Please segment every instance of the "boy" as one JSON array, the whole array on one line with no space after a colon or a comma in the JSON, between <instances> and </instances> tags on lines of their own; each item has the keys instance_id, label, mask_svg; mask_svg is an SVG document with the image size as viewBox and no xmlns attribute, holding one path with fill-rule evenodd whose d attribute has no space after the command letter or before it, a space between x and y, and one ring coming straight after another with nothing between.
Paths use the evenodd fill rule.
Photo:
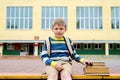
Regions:
<instances>
[{"instance_id":1,"label":"boy","mask_svg":"<svg viewBox=\"0 0 120 80\"><path fill-rule=\"evenodd\" d=\"M53 37L49 37L51 50L50 57L47 52L46 42L44 45L43 50L41 54L41 57L44 64L45 62L46 66L46 72L48 76L48 79L46 80L58 80L58 73L60 73L61 80L72 80L71 76L72 72L71 73L72 69L71 60L69 52L67 47L65 43L64 36L63 36L67 29L66 26L66 24L65 20L61 18L58 18L54 20L52 26L52 30L54 34L54 36ZM85 65L86 61L89 65L91 62L89 62L82 58L78 55L76 53L72 44L72 41L70 40L72 48L74 52L74 55L73 53L75 61L79 62Z\"/></svg>"}]
</instances>

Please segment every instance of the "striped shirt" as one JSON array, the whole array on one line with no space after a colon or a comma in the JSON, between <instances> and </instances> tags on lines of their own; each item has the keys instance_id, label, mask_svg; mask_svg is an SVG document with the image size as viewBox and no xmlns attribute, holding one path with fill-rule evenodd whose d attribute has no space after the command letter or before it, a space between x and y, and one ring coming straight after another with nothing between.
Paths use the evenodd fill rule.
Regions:
<instances>
[{"instance_id":1,"label":"striped shirt","mask_svg":"<svg viewBox=\"0 0 120 80\"><path fill-rule=\"evenodd\" d=\"M47 65L51 65L52 62L57 60L61 60L71 62L70 57L69 51L65 42L64 38L60 38L59 40L59 38L51 37L49 38L50 42L50 47L51 51L50 56L48 56L46 42L45 43L43 47L41 55L40 55L42 59L43 63L45 63ZM72 48L74 52L73 54L75 59L75 61L80 62L80 59L82 59L76 52L74 49L73 44L72 47ZM71 45L72 43L72 42L70 39Z\"/></svg>"}]
</instances>

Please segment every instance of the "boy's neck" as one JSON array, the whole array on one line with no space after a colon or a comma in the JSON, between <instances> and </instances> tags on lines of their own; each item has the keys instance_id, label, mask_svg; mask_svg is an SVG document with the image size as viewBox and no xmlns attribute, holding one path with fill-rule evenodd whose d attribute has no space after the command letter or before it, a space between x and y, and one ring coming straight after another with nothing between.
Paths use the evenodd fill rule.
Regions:
<instances>
[{"instance_id":1,"label":"boy's neck","mask_svg":"<svg viewBox=\"0 0 120 80\"><path fill-rule=\"evenodd\" d=\"M63 40L63 36L61 37L59 37L53 36L54 39Z\"/></svg>"}]
</instances>

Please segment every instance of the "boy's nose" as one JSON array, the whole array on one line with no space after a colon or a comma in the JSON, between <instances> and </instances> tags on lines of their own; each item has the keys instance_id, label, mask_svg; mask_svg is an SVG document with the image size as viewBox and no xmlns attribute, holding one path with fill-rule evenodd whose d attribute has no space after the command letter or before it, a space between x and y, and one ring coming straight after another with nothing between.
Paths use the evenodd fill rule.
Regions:
<instances>
[{"instance_id":1,"label":"boy's nose","mask_svg":"<svg viewBox=\"0 0 120 80\"><path fill-rule=\"evenodd\" d=\"M56 30L59 32L60 32L60 29Z\"/></svg>"}]
</instances>

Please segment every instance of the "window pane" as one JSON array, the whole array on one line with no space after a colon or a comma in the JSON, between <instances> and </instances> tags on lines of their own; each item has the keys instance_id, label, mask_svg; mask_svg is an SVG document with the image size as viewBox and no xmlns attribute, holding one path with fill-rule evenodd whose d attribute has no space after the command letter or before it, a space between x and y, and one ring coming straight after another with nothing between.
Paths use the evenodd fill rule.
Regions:
<instances>
[{"instance_id":1,"label":"window pane","mask_svg":"<svg viewBox=\"0 0 120 80\"><path fill-rule=\"evenodd\" d=\"M94 17L99 17L98 9L96 8L94 8Z\"/></svg>"},{"instance_id":2,"label":"window pane","mask_svg":"<svg viewBox=\"0 0 120 80\"><path fill-rule=\"evenodd\" d=\"M81 13L80 11L81 17L84 17L84 9L85 8L81 7Z\"/></svg>"},{"instance_id":3,"label":"window pane","mask_svg":"<svg viewBox=\"0 0 120 80\"><path fill-rule=\"evenodd\" d=\"M90 28L93 29L94 29L93 26L93 19L90 19Z\"/></svg>"},{"instance_id":4,"label":"window pane","mask_svg":"<svg viewBox=\"0 0 120 80\"><path fill-rule=\"evenodd\" d=\"M54 17L55 13L54 7L53 9L52 6L50 10L51 16L52 17Z\"/></svg>"},{"instance_id":5,"label":"window pane","mask_svg":"<svg viewBox=\"0 0 120 80\"><path fill-rule=\"evenodd\" d=\"M23 19L20 19L20 29L23 29Z\"/></svg>"},{"instance_id":6,"label":"window pane","mask_svg":"<svg viewBox=\"0 0 120 80\"><path fill-rule=\"evenodd\" d=\"M20 28L19 27L19 19L16 19L15 28L16 29Z\"/></svg>"},{"instance_id":7,"label":"window pane","mask_svg":"<svg viewBox=\"0 0 120 80\"><path fill-rule=\"evenodd\" d=\"M26 9L25 7L25 17L28 17L29 14L27 13L29 12L27 7Z\"/></svg>"},{"instance_id":8,"label":"window pane","mask_svg":"<svg viewBox=\"0 0 120 80\"><path fill-rule=\"evenodd\" d=\"M25 19L25 29L29 28L28 27L28 19Z\"/></svg>"},{"instance_id":9,"label":"window pane","mask_svg":"<svg viewBox=\"0 0 120 80\"><path fill-rule=\"evenodd\" d=\"M11 29L14 29L14 19L11 19Z\"/></svg>"},{"instance_id":10,"label":"window pane","mask_svg":"<svg viewBox=\"0 0 120 80\"><path fill-rule=\"evenodd\" d=\"M19 7L16 7L16 17L19 17L20 15Z\"/></svg>"},{"instance_id":11,"label":"window pane","mask_svg":"<svg viewBox=\"0 0 120 80\"><path fill-rule=\"evenodd\" d=\"M32 29L32 19L29 19L29 28Z\"/></svg>"},{"instance_id":12,"label":"window pane","mask_svg":"<svg viewBox=\"0 0 120 80\"><path fill-rule=\"evenodd\" d=\"M85 9L85 17L87 17L88 19L89 15L88 8L87 6Z\"/></svg>"},{"instance_id":13,"label":"window pane","mask_svg":"<svg viewBox=\"0 0 120 80\"><path fill-rule=\"evenodd\" d=\"M11 8L7 7L7 17L10 17L10 9Z\"/></svg>"},{"instance_id":14,"label":"window pane","mask_svg":"<svg viewBox=\"0 0 120 80\"><path fill-rule=\"evenodd\" d=\"M45 19L42 19L42 26L41 26L43 30L45 27Z\"/></svg>"},{"instance_id":15,"label":"window pane","mask_svg":"<svg viewBox=\"0 0 120 80\"><path fill-rule=\"evenodd\" d=\"M12 17L15 17L15 8L13 6L11 9L11 13Z\"/></svg>"},{"instance_id":16,"label":"window pane","mask_svg":"<svg viewBox=\"0 0 120 80\"><path fill-rule=\"evenodd\" d=\"M23 7L21 7L20 10L20 17L23 17Z\"/></svg>"},{"instance_id":17,"label":"window pane","mask_svg":"<svg viewBox=\"0 0 120 80\"><path fill-rule=\"evenodd\" d=\"M7 29L11 28L10 27L10 19L7 19Z\"/></svg>"},{"instance_id":18,"label":"window pane","mask_svg":"<svg viewBox=\"0 0 120 80\"><path fill-rule=\"evenodd\" d=\"M28 7L29 11L28 11L30 19L32 16L32 11L33 13L32 8L33 7Z\"/></svg>"},{"instance_id":19,"label":"window pane","mask_svg":"<svg viewBox=\"0 0 120 80\"><path fill-rule=\"evenodd\" d=\"M49 17L49 8L47 8L45 9L46 15L44 16Z\"/></svg>"},{"instance_id":20,"label":"window pane","mask_svg":"<svg viewBox=\"0 0 120 80\"><path fill-rule=\"evenodd\" d=\"M59 17L58 8L56 6L55 11L55 17Z\"/></svg>"},{"instance_id":21,"label":"window pane","mask_svg":"<svg viewBox=\"0 0 120 80\"><path fill-rule=\"evenodd\" d=\"M67 11L67 8L64 8L64 17L68 18L67 17L68 13Z\"/></svg>"},{"instance_id":22,"label":"window pane","mask_svg":"<svg viewBox=\"0 0 120 80\"><path fill-rule=\"evenodd\" d=\"M80 10L78 9L81 9L77 7L76 12L76 16L79 17L80 17Z\"/></svg>"}]
</instances>

